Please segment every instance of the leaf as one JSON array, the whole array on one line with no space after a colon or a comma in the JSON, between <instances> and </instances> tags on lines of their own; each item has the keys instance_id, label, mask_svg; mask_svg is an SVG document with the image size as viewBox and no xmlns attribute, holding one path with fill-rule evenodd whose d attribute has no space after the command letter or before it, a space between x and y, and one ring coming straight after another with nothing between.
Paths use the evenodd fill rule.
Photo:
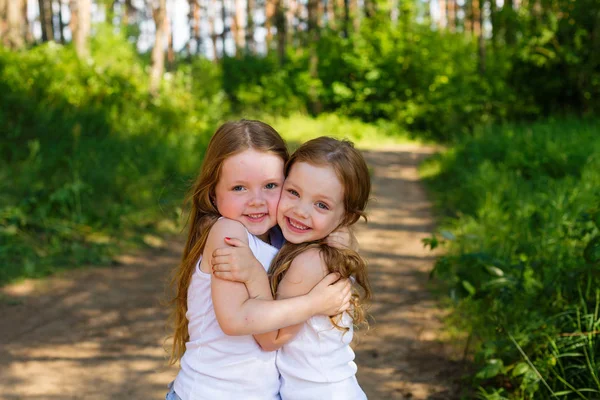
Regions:
<instances>
[{"instance_id":1,"label":"leaf","mask_svg":"<svg viewBox=\"0 0 600 400\"><path fill-rule=\"evenodd\" d=\"M451 232L447 230L441 230L440 233L445 239L452 241L456 239L456 236Z\"/></svg>"},{"instance_id":2,"label":"leaf","mask_svg":"<svg viewBox=\"0 0 600 400\"><path fill-rule=\"evenodd\" d=\"M471 295L475 295L476 291L476 288L469 282L465 280L463 280L462 283L463 288Z\"/></svg>"},{"instance_id":3,"label":"leaf","mask_svg":"<svg viewBox=\"0 0 600 400\"><path fill-rule=\"evenodd\" d=\"M501 373L504 367L503 363L501 359L492 359L487 361L486 365L476 374L476 378L484 380L485 379L489 379L496 376Z\"/></svg>"},{"instance_id":4,"label":"leaf","mask_svg":"<svg viewBox=\"0 0 600 400\"><path fill-rule=\"evenodd\" d=\"M519 362L514 368L512 371L512 376L514 377L522 375L526 373L530 368L528 364L524 362Z\"/></svg>"},{"instance_id":5,"label":"leaf","mask_svg":"<svg viewBox=\"0 0 600 400\"><path fill-rule=\"evenodd\" d=\"M485 267L490 274L496 276L500 277L504 276L504 272L503 270L499 268L494 266L489 265Z\"/></svg>"}]
</instances>

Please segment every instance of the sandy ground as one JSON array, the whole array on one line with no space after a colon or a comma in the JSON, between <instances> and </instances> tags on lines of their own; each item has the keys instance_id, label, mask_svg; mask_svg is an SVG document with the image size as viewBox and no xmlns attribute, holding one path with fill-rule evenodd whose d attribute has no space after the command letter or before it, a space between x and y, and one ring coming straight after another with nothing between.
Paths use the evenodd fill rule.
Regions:
<instances>
[{"instance_id":1,"label":"sandy ground","mask_svg":"<svg viewBox=\"0 0 600 400\"><path fill-rule=\"evenodd\" d=\"M118 265L110 268L95 268L72 271L41 281L29 281L0 288L0 399L87 399L161 399L177 370L166 365L166 353L163 348L167 310L161 303L168 273L179 261L182 244L174 240L159 248L120 257ZM359 381L370 399L457 399L457 379L462 367L450 357L450 346L439 340L443 315L426 288L428 275L436 258L422 246L421 239L428 236L434 227L429 203L417 173L417 166L433 149L412 145L404 145L385 150L364 152L374 173L373 201L369 204L369 225L361 224L357 231L362 253L368 260L374 296L371 308L372 326L368 332L362 332L355 347Z\"/></svg>"}]
</instances>

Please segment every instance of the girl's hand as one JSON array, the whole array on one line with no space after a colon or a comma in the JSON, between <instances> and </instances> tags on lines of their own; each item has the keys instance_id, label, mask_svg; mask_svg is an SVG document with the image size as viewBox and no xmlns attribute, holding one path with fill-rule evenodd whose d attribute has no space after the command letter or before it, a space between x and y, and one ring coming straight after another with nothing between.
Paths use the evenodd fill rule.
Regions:
<instances>
[{"instance_id":1,"label":"girl's hand","mask_svg":"<svg viewBox=\"0 0 600 400\"><path fill-rule=\"evenodd\" d=\"M238 239L225 237L225 243L229 246L216 249L213 251L211 261L213 275L221 279L245 283L247 284L257 278L257 276L266 274L264 268L254 256L250 248L244 243Z\"/></svg>"},{"instance_id":2,"label":"girl's hand","mask_svg":"<svg viewBox=\"0 0 600 400\"><path fill-rule=\"evenodd\" d=\"M315 315L320 315L333 316L341 313L349 309L350 305L350 301L352 294L350 281L347 279L340 279L339 273L330 273L321 280L308 294L308 295L314 303Z\"/></svg>"},{"instance_id":3,"label":"girl's hand","mask_svg":"<svg viewBox=\"0 0 600 400\"><path fill-rule=\"evenodd\" d=\"M349 227L344 226L336 230L330 234L325 238L325 241L329 246L340 249L344 249L347 248L359 252L358 243L355 236Z\"/></svg>"}]
</instances>

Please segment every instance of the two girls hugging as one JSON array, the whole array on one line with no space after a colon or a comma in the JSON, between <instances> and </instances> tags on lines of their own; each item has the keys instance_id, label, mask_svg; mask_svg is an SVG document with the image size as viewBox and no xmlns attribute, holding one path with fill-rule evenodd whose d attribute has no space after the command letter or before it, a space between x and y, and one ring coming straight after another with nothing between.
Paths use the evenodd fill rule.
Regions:
<instances>
[{"instance_id":1,"label":"two girls hugging","mask_svg":"<svg viewBox=\"0 0 600 400\"><path fill-rule=\"evenodd\" d=\"M181 263L174 279L176 294L173 300L175 327L171 363L180 362L179 374L170 385L166 400L223 399L268 400L275 399L321 400L336 399L367 399L355 377L357 369L350 343L353 336L353 325L366 321L362 304L371 295L365 262L354 249L356 241L348 228L363 217L370 192L370 178L365 160L350 142L323 137L306 142L290 157L283 139L271 126L258 121L243 120L222 124L211 138L200 173L190 193L189 232Z\"/></svg>"}]
</instances>

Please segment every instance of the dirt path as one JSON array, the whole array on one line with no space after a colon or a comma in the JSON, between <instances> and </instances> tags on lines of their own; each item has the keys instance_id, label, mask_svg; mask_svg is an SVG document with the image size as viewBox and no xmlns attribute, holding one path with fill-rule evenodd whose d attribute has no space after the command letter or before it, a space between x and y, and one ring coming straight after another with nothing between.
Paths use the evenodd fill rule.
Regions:
<instances>
[{"instance_id":1,"label":"dirt path","mask_svg":"<svg viewBox=\"0 0 600 400\"><path fill-rule=\"evenodd\" d=\"M167 272L178 263L182 246L177 242L169 242L161 249L145 251L136 256L124 256L116 267L72 271L41 282L27 282L0 289L0 370L0 399L87 399L163 399L166 386L176 374L175 368L165 366L165 353L162 348L167 312L160 302ZM424 286L435 258L422 247L420 240L431 232L433 225L429 203L419 182L416 167L433 150L416 146L401 146L391 150L365 153L374 172L374 200L370 206L370 223L359 227L358 234L362 252L370 263L374 297L371 311L374 321L371 331L363 334L356 348L359 381L370 399L455 399L456 388L452 382L458 366L444 355L449 353L437 339L441 315Z\"/></svg>"}]
</instances>

